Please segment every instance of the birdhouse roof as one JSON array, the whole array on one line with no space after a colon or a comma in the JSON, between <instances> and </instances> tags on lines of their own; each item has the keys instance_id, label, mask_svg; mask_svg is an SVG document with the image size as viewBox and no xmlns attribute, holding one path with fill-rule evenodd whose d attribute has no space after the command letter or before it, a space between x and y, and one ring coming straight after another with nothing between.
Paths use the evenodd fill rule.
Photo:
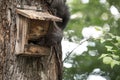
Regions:
<instances>
[{"instance_id":1,"label":"birdhouse roof","mask_svg":"<svg viewBox=\"0 0 120 80\"><path fill-rule=\"evenodd\" d=\"M61 22L63 20L60 18L55 16L50 14L51 13L39 11L33 10L26 10L20 9L16 9L16 12L21 15L30 19L43 20L47 20L48 22L48 20L52 21L56 21Z\"/></svg>"}]
</instances>

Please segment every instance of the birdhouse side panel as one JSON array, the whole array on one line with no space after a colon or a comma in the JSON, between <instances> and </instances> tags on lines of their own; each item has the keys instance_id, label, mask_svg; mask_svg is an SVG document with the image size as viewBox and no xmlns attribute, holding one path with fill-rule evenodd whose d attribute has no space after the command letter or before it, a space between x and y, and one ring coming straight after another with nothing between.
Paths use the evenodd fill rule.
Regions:
<instances>
[{"instance_id":1,"label":"birdhouse side panel","mask_svg":"<svg viewBox=\"0 0 120 80\"><path fill-rule=\"evenodd\" d=\"M16 18L17 30L17 38L16 43L16 47L15 51L16 49L16 54L23 53L24 53L24 46L27 42L27 33L28 23L28 19L23 16L19 15L18 14Z\"/></svg>"}]
</instances>

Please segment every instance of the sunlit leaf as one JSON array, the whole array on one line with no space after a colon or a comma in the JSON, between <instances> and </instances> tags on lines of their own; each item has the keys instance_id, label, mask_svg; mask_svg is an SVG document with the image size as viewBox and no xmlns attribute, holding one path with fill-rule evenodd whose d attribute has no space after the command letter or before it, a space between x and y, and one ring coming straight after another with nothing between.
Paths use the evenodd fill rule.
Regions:
<instances>
[{"instance_id":1,"label":"sunlit leaf","mask_svg":"<svg viewBox=\"0 0 120 80\"><path fill-rule=\"evenodd\" d=\"M118 55L112 54L111 57L112 55L113 59L119 59L120 57Z\"/></svg>"},{"instance_id":2,"label":"sunlit leaf","mask_svg":"<svg viewBox=\"0 0 120 80\"><path fill-rule=\"evenodd\" d=\"M107 49L107 51L111 51L113 47L111 46L105 46Z\"/></svg>"},{"instance_id":3,"label":"sunlit leaf","mask_svg":"<svg viewBox=\"0 0 120 80\"><path fill-rule=\"evenodd\" d=\"M98 58L100 59L105 57L109 55L107 54L103 54Z\"/></svg>"},{"instance_id":4,"label":"sunlit leaf","mask_svg":"<svg viewBox=\"0 0 120 80\"><path fill-rule=\"evenodd\" d=\"M100 27L95 26L95 29L98 31L102 31L102 28Z\"/></svg>"},{"instance_id":5,"label":"sunlit leaf","mask_svg":"<svg viewBox=\"0 0 120 80\"><path fill-rule=\"evenodd\" d=\"M113 33L108 33L111 38L115 38L115 35L111 34Z\"/></svg>"},{"instance_id":6,"label":"sunlit leaf","mask_svg":"<svg viewBox=\"0 0 120 80\"><path fill-rule=\"evenodd\" d=\"M119 61L113 60L112 60L111 64L111 68L112 68L116 65L119 65L120 63Z\"/></svg>"},{"instance_id":7,"label":"sunlit leaf","mask_svg":"<svg viewBox=\"0 0 120 80\"><path fill-rule=\"evenodd\" d=\"M104 43L106 40L102 38L100 40L101 43Z\"/></svg>"},{"instance_id":8,"label":"sunlit leaf","mask_svg":"<svg viewBox=\"0 0 120 80\"><path fill-rule=\"evenodd\" d=\"M110 57L104 57L103 59L103 63L106 64L111 64L111 63L113 59Z\"/></svg>"},{"instance_id":9,"label":"sunlit leaf","mask_svg":"<svg viewBox=\"0 0 120 80\"><path fill-rule=\"evenodd\" d=\"M108 41L112 41L114 39L110 38L105 39Z\"/></svg>"},{"instance_id":10,"label":"sunlit leaf","mask_svg":"<svg viewBox=\"0 0 120 80\"><path fill-rule=\"evenodd\" d=\"M120 41L120 37L118 36L116 36L116 39L119 43Z\"/></svg>"}]
</instances>

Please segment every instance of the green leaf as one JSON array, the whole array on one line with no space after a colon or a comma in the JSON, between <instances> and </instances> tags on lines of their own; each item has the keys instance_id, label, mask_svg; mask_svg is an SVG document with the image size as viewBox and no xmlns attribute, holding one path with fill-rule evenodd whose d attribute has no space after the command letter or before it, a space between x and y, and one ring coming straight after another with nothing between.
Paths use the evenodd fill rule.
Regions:
<instances>
[{"instance_id":1,"label":"green leaf","mask_svg":"<svg viewBox=\"0 0 120 80\"><path fill-rule=\"evenodd\" d=\"M120 63L119 61L113 60L112 60L111 64L111 68L112 68L116 65L119 65Z\"/></svg>"},{"instance_id":2,"label":"green leaf","mask_svg":"<svg viewBox=\"0 0 120 80\"><path fill-rule=\"evenodd\" d=\"M120 57L118 55L112 54L111 57L112 55L113 59L119 59Z\"/></svg>"},{"instance_id":3,"label":"green leaf","mask_svg":"<svg viewBox=\"0 0 120 80\"><path fill-rule=\"evenodd\" d=\"M108 41L112 41L114 39L110 38L105 39Z\"/></svg>"},{"instance_id":4,"label":"green leaf","mask_svg":"<svg viewBox=\"0 0 120 80\"><path fill-rule=\"evenodd\" d=\"M116 36L116 39L119 43L120 41L120 37L118 36Z\"/></svg>"},{"instance_id":5,"label":"green leaf","mask_svg":"<svg viewBox=\"0 0 120 80\"><path fill-rule=\"evenodd\" d=\"M111 38L115 38L116 36L111 33L107 33L109 34L110 37L111 35Z\"/></svg>"},{"instance_id":6,"label":"green leaf","mask_svg":"<svg viewBox=\"0 0 120 80\"><path fill-rule=\"evenodd\" d=\"M98 58L100 59L105 57L109 55L107 54L103 54Z\"/></svg>"},{"instance_id":7,"label":"green leaf","mask_svg":"<svg viewBox=\"0 0 120 80\"><path fill-rule=\"evenodd\" d=\"M98 31L102 31L102 28L100 27L95 26L95 29Z\"/></svg>"},{"instance_id":8,"label":"green leaf","mask_svg":"<svg viewBox=\"0 0 120 80\"><path fill-rule=\"evenodd\" d=\"M102 38L100 40L101 43L104 43L106 40Z\"/></svg>"},{"instance_id":9,"label":"green leaf","mask_svg":"<svg viewBox=\"0 0 120 80\"><path fill-rule=\"evenodd\" d=\"M107 51L112 51L112 48L114 47L110 46L105 46L107 49Z\"/></svg>"},{"instance_id":10,"label":"green leaf","mask_svg":"<svg viewBox=\"0 0 120 80\"><path fill-rule=\"evenodd\" d=\"M107 64L111 64L111 63L113 59L110 57L104 57L103 59L103 63Z\"/></svg>"}]
</instances>

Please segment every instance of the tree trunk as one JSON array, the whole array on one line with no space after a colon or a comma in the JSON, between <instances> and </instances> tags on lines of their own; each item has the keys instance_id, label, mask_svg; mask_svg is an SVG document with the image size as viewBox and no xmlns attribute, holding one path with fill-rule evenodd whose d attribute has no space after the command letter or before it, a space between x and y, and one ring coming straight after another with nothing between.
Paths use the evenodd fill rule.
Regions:
<instances>
[{"instance_id":1,"label":"tree trunk","mask_svg":"<svg viewBox=\"0 0 120 80\"><path fill-rule=\"evenodd\" d=\"M29 56L17 56L15 55L16 37L17 32L16 23L16 13L15 11L17 3L17 0L0 0L0 80L62 80L62 61L61 63L62 57L61 45L59 43L57 46L58 48L57 53L59 53L60 62L58 59L58 56L57 58L54 50L51 51L52 56L50 60L50 55L46 56L35 57ZM34 0L33 1L34 3Z\"/></svg>"}]
</instances>

